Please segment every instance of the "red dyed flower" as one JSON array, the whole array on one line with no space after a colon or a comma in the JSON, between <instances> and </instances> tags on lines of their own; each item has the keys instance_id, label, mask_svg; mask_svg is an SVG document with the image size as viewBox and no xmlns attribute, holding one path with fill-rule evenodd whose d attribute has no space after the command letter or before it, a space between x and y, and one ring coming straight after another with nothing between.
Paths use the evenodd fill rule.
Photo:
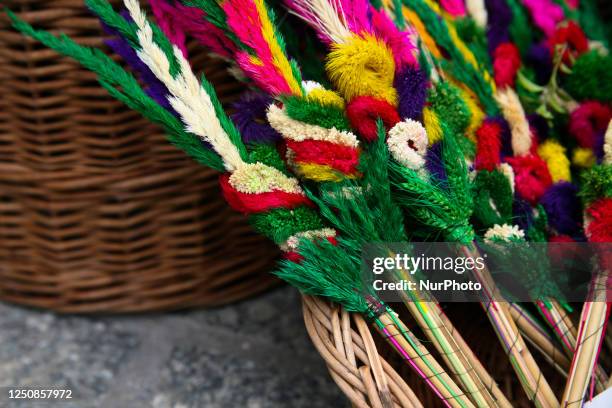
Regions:
<instances>
[{"instance_id":1,"label":"red dyed flower","mask_svg":"<svg viewBox=\"0 0 612 408\"><path fill-rule=\"evenodd\" d=\"M520 156L507 158L506 160L511 166L515 174L515 183L516 189L520 196L529 202L533 205L537 204L543 194L552 183L552 179L547 166L545 162L538 156L532 154L525 156Z\"/></svg>"},{"instance_id":2,"label":"red dyed flower","mask_svg":"<svg viewBox=\"0 0 612 408\"><path fill-rule=\"evenodd\" d=\"M222 174L219 179L223 196L232 209L245 214L262 213L273 209L280 208L292 209L303 205L314 206L314 203L303 194L291 193L279 190L255 194L241 192L235 189L229 181L229 174Z\"/></svg>"},{"instance_id":3,"label":"red dyed flower","mask_svg":"<svg viewBox=\"0 0 612 408\"><path fill-rule=\"evenodd\" d=\"M521 65L520 53L517 47L512 43L501 43L495 50L493 56L493 64L495 83L500 87L505 87L507 86L514 87L516 74Z\"/></svg>"},{"instance_id":4,"label":"red dyed flower","mask_svg":"<svg viewBox=\"0 0 612 408\"><path fill-rule=\"evenodd\" d=\"M586 234L588 237L590 242L612 242L612 198L603 198L594 202L587 208L586 212L591 220L587 227Z\"/></svg>"},{"instance_id":5,"label":"red dyed flower","mask_svg":"<svg viewBox=\"0 0 612 408\"><path fill-rule=\"evenodd\" d=\"M496 168L500 161L501 139L501 132L502 130L500 124L492 120L486 120L479 128L476 132L477 146L475 161L475 166L478 171L484 169L490 171Z\"/></svg>"},{"instance_id":6,"label":"red dyed flower","mask_svg":"<svg viewBox=\"0 0 612 408\"><path fill-rule=\"evenodd\" d=\"M342 145L326 141L316 140L311 140L297 141L287 140L286 144L294 153L293 159L295 162L312 163L323 165L327 165L345 174L356 174L359 162L359 150L355 148Z\"/></svg>"},{"instance_id":7,"label":"red dyed flower","mask_svg":"<svg viewBox=\"0 0 612 408\"><path fill-rule=\"evenodd\" d=\"M284 258L291 262L299 264L303 261L304 257L297 252L295 251L290 251L285 253L284 254Z\"/></svg>"},{"instance_id":8,"label":"red dyed flower","mask_svg":"<svg viewBox=\"0 0 612 408\"><path fill-rule=\"evenodd\" d=\"M568 45L563 57L564 62L569 62L570 53L575 58L588 51L588 40L582 29L573 21L569 21L565 26L561 26L557 28L553 36L549 40L549 46L551 51L551 55L554 55L555 46L560 45Z\"/></svg>"},{"instance_id":9,"label":"red dyed flower","mask_svg":"<svg viewBox=\"0 0 612 408\"><path fill-rule=\"evenodd\" d=\"M586 234L590 242L612 242L612 198L604 198L596 201L589 206L586 211L590 221L586 229ZM608 271L612 270L612 250L607 247L598 247L599 251L599 262L602 268ZM608 285L611 280L609 276Z\"/></svg>"},{"instance_id":10,"label":"red dyed flower","mask_svg":"<svg viewBox=\"0 0 612 408\"><path fill-rule=\"evenodd\" d=\"M378 137L377 128L377 122L380 117L387 131L401 120L394 106L384 100L375 98L370 96L360 96L354 98L348 105L346 111L347 115L352 127L357 130L360 136L369 141L373 141Z\"/></svg>"},{"instance_id":11,"label":"red dyed flower","mask_svg":"<svg viewBox=\"0 0 612 408\"><path fill-rule=\"evenodd\" d=\"M581 147L594 149L597 144L597 137L600 132L604 132L607 127L609 122L612 117L612 109L606 105L596 101L588 101L582 103L579 107L572 112L570 116L569 131L576 139Z\"/></svg>"}]
</instances>

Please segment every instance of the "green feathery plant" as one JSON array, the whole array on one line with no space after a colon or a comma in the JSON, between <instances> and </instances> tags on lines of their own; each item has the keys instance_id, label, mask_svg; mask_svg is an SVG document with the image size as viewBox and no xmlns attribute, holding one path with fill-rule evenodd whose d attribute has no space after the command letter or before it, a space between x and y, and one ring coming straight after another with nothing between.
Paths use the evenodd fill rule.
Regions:
<instances>
[{"instance_id":1,"label":"green feathery plant","mask_svg":"<svg viewBox=\"0 0 612 408\"><path fill-rule=\"evenodd\" d=\"M447 178L444 182L431 178L424 177L418 172L392 161L389 165L389 171L395 198L400 206L405 209L407 214L427 231L433 231L448 241L467 244L472 242L475 235L469 220L472 213L473 203L471 192L471 186L465 161L455 137L444 122L440 122L444 135L442 143L442 160Z\"/></svg>"},{"instance_id":2,"label":"green feathery plant","mask_svg":"<svg viewBox=\"0 0 612 408\"><path fill-rule=\"evenodd\" d=\"M484 232L496 224L500 225L512 223L513 213L513 191L507 176L495 168L493 171L481 170L477 172L473 185L474 209L472 217L473 224L478 226L480 232Z\"/></svg>"},{"instance_id":3,"label":"green feathery plant","mask_svg":"<svg viewBox=\"0 0 612 408\"><path fill-rule=\"evenodd\" d=\"M300 245L300 254L304 257L301 262L282 261L275 275L297 288L303 293L315 296L321 296L343 305L348 311L357 312L368 316L370 311L366 295L371 295L362 284L360 264L361 260L361 244L349 239L339 238L336 246L325 240L317 241L301 240Z\"/></svg>"}]
</instances>

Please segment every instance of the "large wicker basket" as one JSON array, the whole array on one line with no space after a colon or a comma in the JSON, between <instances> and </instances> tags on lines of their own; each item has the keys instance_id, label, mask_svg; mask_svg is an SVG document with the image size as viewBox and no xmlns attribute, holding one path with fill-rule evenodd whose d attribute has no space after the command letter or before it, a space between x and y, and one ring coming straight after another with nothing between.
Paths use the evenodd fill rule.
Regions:
<instances>
[{"instance_id":1,"label":"large wicker basket","mask_svg":"<svg viewBox=\"0 0 612 408\"><path fill-rule=\"evenodd\" d=\"M160 130L109 96L96 82L94 76L71 61L9 29L6 16L1 16L0 25L0 298L7 301L65 312L126 312L182 308L199 305L218 305L263 290L275 281L266 273L276 253L272 246L253 234L245 219L229 210L220 197L215 172L205 169L168 144ZM99 23L85 8L82 0L5 0L4 4L38 27L68 34L83 45L103 46ZM191 57L197 67L203 67L225 103L239 92L236 81L228 78L222 63L195 51Z\"/></svg>"}]
</instances>

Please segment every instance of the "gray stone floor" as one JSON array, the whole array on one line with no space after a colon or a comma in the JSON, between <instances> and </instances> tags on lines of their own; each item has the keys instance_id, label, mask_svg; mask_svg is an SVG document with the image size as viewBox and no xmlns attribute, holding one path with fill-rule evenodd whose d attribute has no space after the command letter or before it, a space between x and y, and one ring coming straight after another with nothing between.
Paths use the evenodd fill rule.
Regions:
<instances>
[{"instance_id":1,"label":"gray stone floor","mask_svg":"<svg viewBox=\"0 0 612 408\"><path fill-rule=\"evenodd\" d=\"M55 403L9 402L5 396L0 397L0 408L26 407L181 408L203 407L208 408L291 408L346 407L346 401L330 378L321 359L311 345L303 325L297 293L292 288L284 287L254 299L218 309L122 317L92 317L62 316L0 304L0 387L18 386L71 388L76 399L69 403ZM0 388L5 395L7 388Z\"/></svg>"}]
</instances>

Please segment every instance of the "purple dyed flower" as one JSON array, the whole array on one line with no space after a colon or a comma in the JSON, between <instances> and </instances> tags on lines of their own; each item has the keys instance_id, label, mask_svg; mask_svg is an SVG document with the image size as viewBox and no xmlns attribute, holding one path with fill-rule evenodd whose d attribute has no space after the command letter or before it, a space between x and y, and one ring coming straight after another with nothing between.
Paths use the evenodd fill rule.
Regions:
<instances>
[{"instance_id":1,"label":"purple dyed flower","mask_svg":"<svg viewBox=\"0 0 612 408\"><path fill-rule=\"evenodd\" d=\"M235 112L231 117L241 134L245 143L273 143L281 140L281 135L268 124L266 114L268 108L273 101L273 99L267 95L258 93L246 93L236 102L233 105Z\"/></svg>"},{"instance_id":2,"label":"purple dyed flower","mask_svg":"<svg viewBox=\"0 0 612 408\"><path fill-rule=\"evenodd\" d=\"M549 127L547 122L545 118L540 115L536 113L532 113L527 116L528 121L530 126L534 128L537 134L538 142L542 142L548 138L549 132Z\"/></svg>"},{"instance_id":3,"label":"purple dyed flower","mask_svg":"<svg viewBox=\"0 0 612 408\"><path fill-rule=\"evenodd\" d=\"M421 120L422 112L426 102L428 82L427 77L424 71L418 67L407 66L395 76L395 87L398 93L398 113L402 119L406 119Z\"/></svg>"},{"instance_id":4,"label":"purple dyed flower","mask_svg":"<svg viewBox=\"0 0 612 408\"><path fill-rule=\"evenodd\" d=\"M596 133L595 138L595 145L593 149L598 163L601 163L604 157L605 130L606 129L603 129Z\"/></svg>"},{"instance_id":5,"label":"purple dyed flower","mask_svg":"<svg viewBox=\"0 0 612 408\"><path fill-rule=\"evenodd\" d=\"M523 231L527 231L532 224L533 224L534 218L531 205L517 193L515 193L515 197L513 203L513 223L519 226Z\"/></svg>"},{"instance_id":6,"label":"purple dyed flower","mask_svg":"<svg viewBox=\"0 0 612 408\"><path fill-rule=\"evenodd\" d=\"M447 178L442 159L442 142L437 142L428 148L426 153L425 160L426 160L425 167L431 176L439 181L444 182L448 179Z\"/></svg>"},{"instance_id":7,"label":"purple dyed flower","mask_svg":"<svg viewBox=\"0 0 612 408\"><path fill-rule=\"evenodd\" d=\"M494 50L501 44L510 41L509 29L512 19L512 11L504 0L486 0L485 5L487 10L488 20L487 34L488 42L488 50L490 55L493 55Z\"/></svg>"},{"instance_id":8,"label":"purple dyed flower","mask_svg":"<svg viewBox=\"0 0 612 408\"><path fill-rule=\"evenodd\" d=\"M138 56L136 52L130 45L126 39L121 36L117 30L107 25L101 21L101 24L105 32L114 37L105 41L105 43L128 64L133 71L138 74L145 87L145 91L153 100L173 114L178 115L171 106L168 100L168 91L166 87L154 74L150 69ZM128 12L121 13L127 21L130 21Z\"/></svg>"},{"instance_id":9,"label":"purple dyed flower","mask_svg":"<svg viewBox=\"0 0 612 408\"><path fill-rule=\"evenodd\" d=\"M554 184L548 189L542 197L540 202L547 213L549 225L555 229L558 233L572 236L579 232L581 223L581 206L577 194L578 188L569 182L563 181Z\"/></svg>"},{"instance_id":10,"label":"purple dyed flower","mask_svg":"<svg viewBox=\"0 0 612 408\"><path fill-rule=\"evenodd\" d=\"M533 66L536 76L537 83L547 83L552 72L552 58L548 47L544 44L534 44L529 49L526 56L527 64Z\"/></svg>"}]
</instances>

